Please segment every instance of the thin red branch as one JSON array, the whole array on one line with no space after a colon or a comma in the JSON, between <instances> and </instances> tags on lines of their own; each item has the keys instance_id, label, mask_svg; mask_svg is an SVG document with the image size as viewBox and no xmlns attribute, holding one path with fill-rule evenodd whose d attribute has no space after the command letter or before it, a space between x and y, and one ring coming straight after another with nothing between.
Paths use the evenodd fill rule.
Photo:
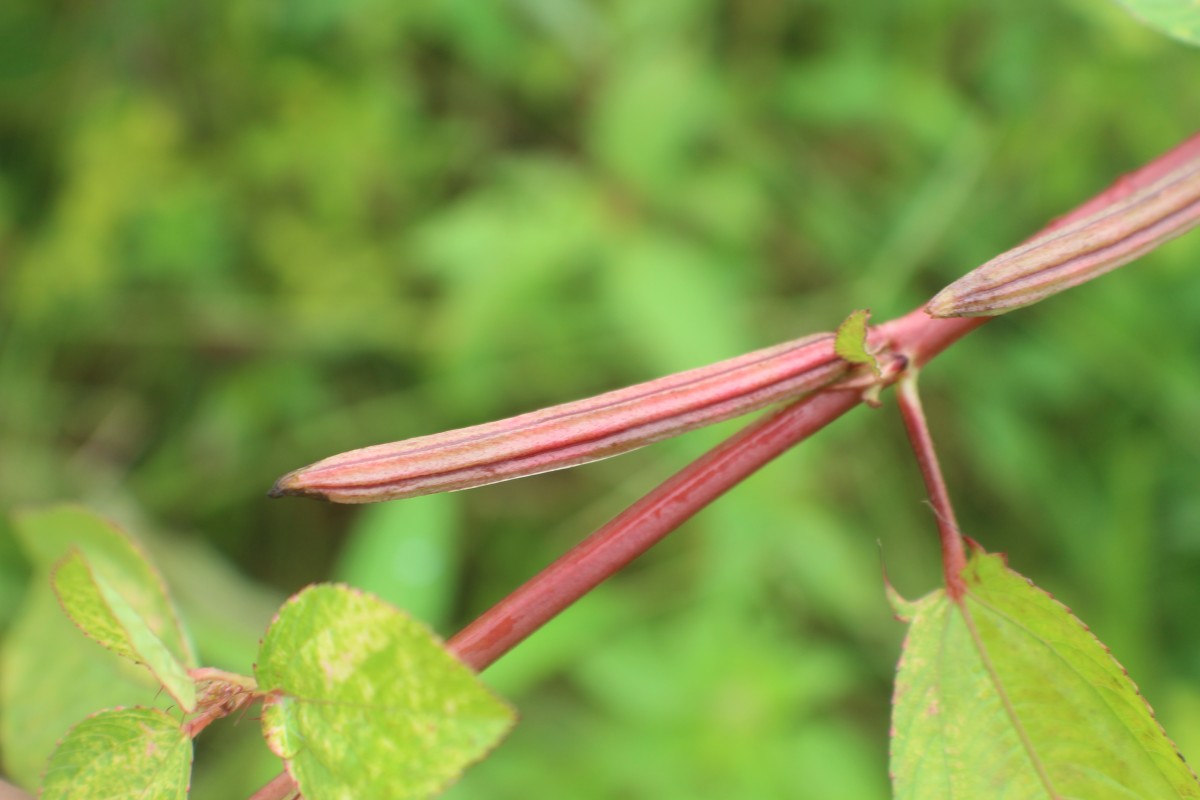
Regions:
<instances>
[{"instance_id":1,"label":"thin red branch","mask_svg":"<svg viewBox=\"0 0 1200 800\"><path fill-rule=\"evenodd\" d=\"M712 501L777 456L859 403L861 392L842 390L808 396L745 428L676 474L576 546L450 639L447 646L476 671L484 669L534 631L607 578L617 572Z\"/></svg>"},{"instance_id":2,"label":"thin red branch","mask_svg":"<svg viewBox=\"0 0 1200 800\"><path fill-rule=\"evenodd\" d=\"M0 780L0 800L33 800L33 796L25 792L19 788L5 781Z\"/></svg>"},{"instance_id":3,"label":"thin red branch","mask_svg":"<svg viewBox=\"0 0 1200 800\"><path fill-rule=\"evenodd\" d=\"M252 795L248 800L296 800L299 796L299 788L288 772L282 772Z\"/></svg>"},{"instance_id":4,"label":"thin red branch","mask_svg":"<svg viewBox=\"0 0 1200 800\"><path fill-rule=\"evenodd\" d=\"M928 491L930 501L936 516L940 537L947 595L956 602L966 593L962 573L967 564L962 539L922 406L917 386L917 371L913 370L899 380L897 390L897 398L907 433Z\"/></svg>"}]
</instances>

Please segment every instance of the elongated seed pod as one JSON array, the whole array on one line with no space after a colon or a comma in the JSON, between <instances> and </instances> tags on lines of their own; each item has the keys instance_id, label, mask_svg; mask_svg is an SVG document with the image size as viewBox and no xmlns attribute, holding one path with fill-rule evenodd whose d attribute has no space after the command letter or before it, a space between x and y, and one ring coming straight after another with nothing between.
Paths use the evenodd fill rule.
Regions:
<instances>
[{"instance_id":1,"label":"elongated seed pod","mask_svg":"<svg viewBox=\"0 0 1200 800\"><path fill-rule=\"evenodd\" d=\"M820 334L759 350L725 361L592 397L481 425L342 453L280 477L270 496L307 495L342 503L364 503L462 489L572 466L616 455L693 429L744 414L821 387L848 372L849 365L834 354L832 334Z\"/></svg>"},{"instance_id":2,"label":"elongated seed pod","mask_svg":"<svg viewBox=\"0 0 1200 800\"><path fill-rule=\"evenodd\" d=\"M926 306L933 317L993 316L1024 307L1092 279L1129 262L1200 223L1200 155L1195 155L1155 182L1085 218L1027 242L992 259L943 289Z\"/></svg>"}]
</instances>

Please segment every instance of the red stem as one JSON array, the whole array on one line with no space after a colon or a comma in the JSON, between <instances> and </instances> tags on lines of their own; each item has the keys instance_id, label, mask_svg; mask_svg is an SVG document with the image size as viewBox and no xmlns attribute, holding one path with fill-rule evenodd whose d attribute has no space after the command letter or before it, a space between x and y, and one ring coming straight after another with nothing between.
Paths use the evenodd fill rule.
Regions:
<instances>
[{"instance_id":1,"label":"red stem","mask_svg":"<svg viewBox=\"0 0 1200 800\"><path fill-rule=\"evenodd\" d=\"M248 800L294 800L299 797L297 785L288 772L282 772L252 795Z\"/></svg>"},{"instance_id":2,"label":"red stem","mask_svg":"<svg viewBox=\"0 0 1200 800\"><path fill-rule=\"evenodd\" d=\"M0 779L0 800L34 800L32 796L14 785Z\"/></svg>"},{"instance_id":3,"label":"red stem","mask_svg":"<svg viewBox=\"0 0 1200 800\"><path fill-rule=\"evenodd\" d=\"M617 572L712 501L772 459L860 403L860 392L841 390L808 396L745 428L684 468L513 592L449 640L448 647L477 672L484 669L541 626L607 578Z\"/></svg>"},{"instance_id":4,"label":"red stem","mask_svg":"<svg viewBox=\"0 0 1200 800\"><path fill-rule=\"evenodd\" d=\"M940 537L947 595L956 602L966 593L962 575L966 562L963 542L924 413L917 387L917 372L913 370L900 379L897 394L901 414L936 516Z\"/></svg>"}]
</instances>

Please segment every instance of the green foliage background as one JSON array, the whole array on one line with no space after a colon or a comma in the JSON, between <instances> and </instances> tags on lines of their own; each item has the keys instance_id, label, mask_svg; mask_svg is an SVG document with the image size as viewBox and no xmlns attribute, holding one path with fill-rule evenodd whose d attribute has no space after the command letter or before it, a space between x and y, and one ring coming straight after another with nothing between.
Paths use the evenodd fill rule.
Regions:
<instances>
[{"instance_id":1,"label":"green foliage background","mask_svg":"<svg viewBox=\"0 0 1200 800\"><path fill-rule=\"evenodd\" d=\"M1200 53L1146 30L1105 0L958 2L462 0L172 4L145 0L95 4L8 0L0 5L0 507L79 499L121 520L148 541L179 595L205 662L246 672L274 606L305 583L335 577L379 592L449 634L662 478L736 428L736 422L584 468L456 494L358 509L263 497L278 474L338 451L496 418L686 368L836 325L851 308L871 306L877 322L910 310L943 285L1193 132L1200 117ZM485 674L523 713L514 735L449 793L451 798L885 798L889 684L902 630L883 601L879 553L902 592L921 595L939 579L933 522L893 409L857 412L749 481ZM1200 758L1200 477L1200 241L1195 233L1109 278L985 327L929 367L922 383L964 529L1074 608L1126 665L1192 762ZM277 771L250 721L222 724L199 740L196 798L245 795ZM27 574L6 530L0 532L0 617L12 615Z\"/></svg>"}]
</instances>

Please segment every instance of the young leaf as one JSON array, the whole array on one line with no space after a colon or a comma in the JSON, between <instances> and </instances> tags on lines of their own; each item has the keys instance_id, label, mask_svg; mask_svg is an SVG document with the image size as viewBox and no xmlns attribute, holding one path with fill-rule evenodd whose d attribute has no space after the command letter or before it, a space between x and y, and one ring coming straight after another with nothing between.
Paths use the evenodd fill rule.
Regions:
<instances>
[{"instance_id":1,"label":"young leaf","mask_svg":"<svg viewBox=\"0 0 1200 800\"><path fill-rule=\"evenodd\" d=\"M877 377L882 374L876 358L868 349L867 338L867 323L871 312L865 309L854 311L840 324L836 332L835 351L838 356L846 361L856 364L868 364Z\"/></svg>"},{"instance_id":2,"label":"young leaf","mask_svg":"<svg viewBox=\"0 0 1200 800\"><path fill-rule=\"evenodd\" d=\"M88 636L117 653L147 668L187 713L193 711L196 705L196 688L185 667L148 625L146 621L130 604L104 575L97 572L85 559L78 549L73 549L61 560L52 573L52 584L65 612Z\"/></svg>"},{"instance_id":3,"label":"young leaf","mask_svg":"<svg viewBox=\"0 0 1200 800\"><path fill-rule=\"evenodd\" d=\"M1177 39L1195 45L1200 45L1200 4L1195 0L1118 0L1131 14L1150 26Z\"/></svg>"},{"instance_id":4,"label":"young leaf","mask_svg":"<svg viewBox=\"0 0 1200 800\"><path fill-rule=\"evenodd\" d=\"M308 800L339 798L422 798L431 796L494 746L513 724L513 710L494 696L420 624L377 598L339 585L316 585L303 591L285 603L263 641L256 668L259 689L268 694L263 710L264 733L271 749L287 761L289 770Z\"/></svg>"},{"instance_id":5,"label":"young leaf","mask_svg":"<svg viewBox=\"0 0 1200 800\"><path fill-rule=\"evenodd\" d=\"M101 575L136 611L177 660L187 667L196 667L194 655L161 578L146 556L130 537L107 521L81 507L59 506L17 516L16 529L19 539L38 567L48 572L74 547L80 552L92 570Z\"/></svg>"},{"instance_id":6,"label":"young leaf","mask_svg":"<svg viewBox=\"0 0 1200 800\"><path fill-rule=\"evenodd\" d=\"M184 800L187 795L192 757L192 741L181 729L179 723L157 709L129 708L103 711L79 723L68 732L50 759L39 796L43 800L108 800L112 798L137 798L141 800Z\"/></svg>"},{"instance_id":7,"label":"young leaf","mask_svg":"<svg viewBox=\"0 0 1200 800\"><path fill-rule=\"evenodd\" d=\"M920 600L903 649L895 687L891 760L895 797L899 800L973 800L1000 795L1013 800L1059 798L1102 800L1200 798L1200 784L1160 727L1135 685L1106 649L1067 609L1006 566L1001 556L975 552L963 574L967 590L960 604L952 603L940 589Z\"/></svg>"}]
</instances>

